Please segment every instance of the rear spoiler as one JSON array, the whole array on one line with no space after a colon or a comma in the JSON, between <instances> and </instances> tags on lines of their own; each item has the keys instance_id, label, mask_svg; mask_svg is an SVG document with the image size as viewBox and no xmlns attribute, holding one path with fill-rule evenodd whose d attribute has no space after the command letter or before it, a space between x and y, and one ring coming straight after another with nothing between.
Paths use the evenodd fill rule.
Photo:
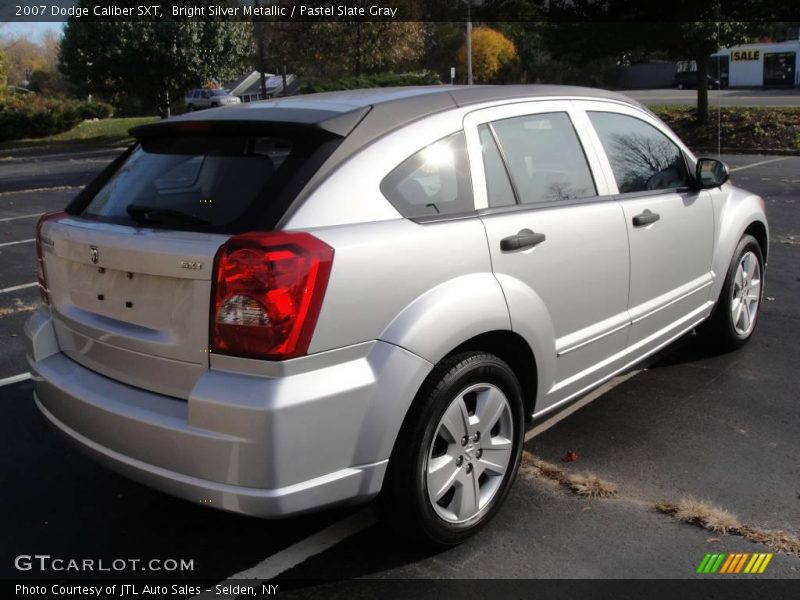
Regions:
<instances>
[{"instance_id":1,"label":"rear spoiler","mask_svg":"<svg viewBox=\"0 0 800 600\"><path fill-rule=\"evenodd\" d=\"M354 129L371 110L371 106L359 107L345 112L315 108L293 108L274 106L260 106L256 103L214 110L213 116L207 116L206 110L189 113L154 123L138 126L129 130L130 135L139 140L146 138L175 134L209 134L225 132L231 134L252 134L261 131L295 131L301 129L310 133L316 132L324 137L345 137Z\"/></svg>"}]
</instances>

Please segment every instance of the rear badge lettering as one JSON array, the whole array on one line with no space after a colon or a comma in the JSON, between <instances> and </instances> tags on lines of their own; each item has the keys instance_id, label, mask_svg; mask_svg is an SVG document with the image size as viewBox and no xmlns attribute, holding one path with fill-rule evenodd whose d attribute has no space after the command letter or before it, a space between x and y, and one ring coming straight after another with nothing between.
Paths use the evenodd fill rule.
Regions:
<instances>
[{"instance_id":1,"label":"rear badge lettering","mask_svg":"<svg viewBox=\"0 0 800 600\"><path fill-rule=\"evenodd\" d=\"M203 263L194 261L181 261L180 264L181 268L193 270L198 270L202 269Z\"/></svg>"}]
</instances>

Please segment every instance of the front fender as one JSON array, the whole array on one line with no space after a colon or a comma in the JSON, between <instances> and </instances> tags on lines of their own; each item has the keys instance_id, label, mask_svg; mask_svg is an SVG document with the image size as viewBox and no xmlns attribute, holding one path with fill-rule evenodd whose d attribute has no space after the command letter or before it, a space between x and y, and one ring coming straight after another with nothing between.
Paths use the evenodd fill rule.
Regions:
<instances>
[{"instance_id":1,"label":"front fender","mask_svg":"<svg viewBox=\"0 0 800 600\"><path fill-rule=\"evenodd\" d=\"M718 228L718 232L714 252L712 267L715 276L710 298L717 300L721 291L725 277L737 245L747 229L756 222L764 226L765 233L765 242L768 246L769 232L763 201L760 197L756 195L731 185L729 189L723 188L715 199ZM768 247L761 248L766 259L768 255Z\"/></svg>"}]
</instances>

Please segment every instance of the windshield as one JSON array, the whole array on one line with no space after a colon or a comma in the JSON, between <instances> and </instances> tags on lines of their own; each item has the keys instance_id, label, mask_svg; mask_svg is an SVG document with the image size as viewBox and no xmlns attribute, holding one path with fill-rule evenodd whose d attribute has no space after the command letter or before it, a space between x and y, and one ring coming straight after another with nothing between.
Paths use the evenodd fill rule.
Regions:
<instances>
[{"instance_id":1,"label":"windshield","mask_svg":"<svg viewBox=\"0 0 800 600\"><path fill-rule=\"evenodd\" d=\"M83 208L82 216L117 222L158 227L178 227L235 233L264 224L259 220L266 213L275 213L270 209L287 187L298 188L289 184L319 148L321 144L284 137L226 135L184 135L149 139L139 144ZM272 215L270 227L281 217Z\"/></svg>"},{"instance_id":2,"label":"windshield","mask_svg":"<svg viewBox=\"0 0 800 600\"><path fill-rule=\"evenodd\" d=\"M222 89L218 89L216 90L211 90L210 94L213 96L222 96L227 95L230 93L227 91Z\"/></svg>"}]
</instances>

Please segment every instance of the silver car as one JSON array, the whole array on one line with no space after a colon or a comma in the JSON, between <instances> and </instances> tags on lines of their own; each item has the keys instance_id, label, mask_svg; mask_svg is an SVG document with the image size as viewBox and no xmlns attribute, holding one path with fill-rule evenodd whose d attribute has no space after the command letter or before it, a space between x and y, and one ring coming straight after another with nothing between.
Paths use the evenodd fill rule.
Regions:
<instances>
[{"instance_id":1,"label":"silver car","mask_svg":"<svg viewBox=\"0 0 800 600\"><path fill-rule=\"evenodd\" d=\"M703 323L708 338L727 349L745 344L756 328L768 248L768 227L762 199L729 183L727 167L715 159L697 159L657 117L625 96L598 90L555 86L477 86L348 91L253 103L169 119L132 130L138 142L73 199L64 213L46 215L38 225L39 278L45 305L25 325L37 407L56 430L110 468L160 490L206 506L263 517L279 517L373 498L397 529L432 544L455 545L484 526L500 507L518 471L526 422L557 410Z\"/></svg>"}]
</instances>

